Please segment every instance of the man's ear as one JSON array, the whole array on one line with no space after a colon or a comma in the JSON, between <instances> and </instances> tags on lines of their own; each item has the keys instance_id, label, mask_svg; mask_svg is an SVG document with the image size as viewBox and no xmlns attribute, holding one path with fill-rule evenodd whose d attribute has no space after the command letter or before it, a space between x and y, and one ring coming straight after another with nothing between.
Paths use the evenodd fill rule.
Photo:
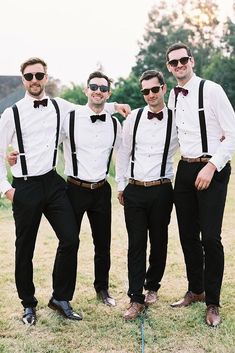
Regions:
<instances>
[{"instance_id":1,"label":"man's ear","mask_svg":"<svg viewBox=\"0 0 235 353\"><path fill-rule=\"evenodd\" d=\"M87 97L87 93L88 89L86 86L83 90L84 93Z\"/></svg>"},{"instance_id":2,"label":"man's ear","mask_svg":"<svg viewBox=\"0 0 235 353\"><path fill-rule=\"evenodd\" d=\"M166 66L169 72L171 72L171 66L167 63L166 62Z\"/></svg>"}]
</instances>

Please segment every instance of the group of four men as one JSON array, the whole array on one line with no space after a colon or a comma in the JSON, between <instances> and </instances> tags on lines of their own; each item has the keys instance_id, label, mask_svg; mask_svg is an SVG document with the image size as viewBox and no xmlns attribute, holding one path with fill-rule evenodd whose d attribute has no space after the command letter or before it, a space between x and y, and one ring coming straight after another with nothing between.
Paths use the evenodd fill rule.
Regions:
<instances>
[{"instance_id":1,"label":"group of four men","mask_svg":"<svg viewBox=\"0 0 235 353\"><path fill-rule=\"evenodd\" d=\"M112 114L117 110L126 117L131 111L128 105L105 103L110 95L111 80L101 72L94 72L89 76L85 93L88 99L87 106L77 106L58 98L50 100L45 93L45 86L48 80L46 63L38 58L29 59L21 65L22 78L26 91L25 97L4 112L0 120L0 191L11 200L16 228L16 256L15 275L18 294L24 308L23 320L25 324L36 324L36 302L33 280L33 266L32 262L37 233L42 214L44 214L52 226L59 240L53 271L53 293L48 306L72 320L82 320L81 316L74 311L70 304L75 289L80 228L83 216L87 212L92 231L95 254L95 275L94 286L98 296L104 304L115 306L115 301L110 295L108 289L110 262L111 224L111 190L107 177L113 149L117 150L116 167L116 179L118 183L118 198L124 209L128 238L128 269L130 306L124 314L124 319L133 321L146 306L155 303L166 263L169 222L174 200L176 208L181 243L185 260L188 282L188 290L183 299L171 305L175 307L183 307L197 301L206 301L206 324L216 326L220 323L219 306L224 263L223 247L221 241L221 229L227 189L231 169L229 161L235 149L235 115L231 105L221 86L210 81L205 81L193 74L194 59L189 48L180 42L171 46L167 52L167 67L179 84L171 91L167 108L163 100L167 89L162 73L150 69L143 73L140 79L141 92L147 105L143 108L132 111L125 121L121 136L121 125ZM57 150L59 142L63 142L67 183L55 172ZM12 185L7 182L4 160L9 143L17 150L8 158L12 166L13 181ZM176 176L174 192L172 187L173 171L173 156L180 144L181 156ZM146 272L146 251L148 234L150 242L149 265Z\"/></svg>"}]
</instances>

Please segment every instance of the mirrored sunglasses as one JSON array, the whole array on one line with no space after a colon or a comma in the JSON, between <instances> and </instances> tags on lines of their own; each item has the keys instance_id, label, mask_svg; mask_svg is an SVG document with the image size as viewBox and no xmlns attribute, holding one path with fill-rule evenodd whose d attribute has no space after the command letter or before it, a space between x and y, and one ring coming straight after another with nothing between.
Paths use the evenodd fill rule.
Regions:
<instances>
[{"instance_id":1,"label":"mirrored sunglasses","mask_svg":"<svg viewBox=\"0 0 235 353\"><path fill-rule=\"evenodd\" d=\"M27 73L22 76L24 77L26 81L32 81L33 77L35 77L37 81L38 79L39 81L43 79L44 78L46 74L42 72L38 72L36 73Z\"/></svg>"}]
</instances>

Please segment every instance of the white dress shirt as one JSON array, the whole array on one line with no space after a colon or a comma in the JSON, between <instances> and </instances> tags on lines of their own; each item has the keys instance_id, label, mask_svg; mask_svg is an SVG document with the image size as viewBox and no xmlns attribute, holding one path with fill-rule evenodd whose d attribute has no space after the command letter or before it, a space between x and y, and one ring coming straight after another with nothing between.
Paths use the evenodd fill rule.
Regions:
<instances>
[{"instance_id":1,"label":"white dress shirt","mask_svg":"<svg viewBox=\"0 0 235 353\"><path fill-rule=\"evenodd\" d=\"M23 142L25 152L28 176L35 176L42 175L48 172L52 169L56 135L57 119L55 108L49 98L47 107L41 106L38 108L34 108L33 105L34 98L30 96L26 93L24 98L16 103L18 108L20 120ZM4 193L12 188L11 184L7 181L7 174L5 164L5 159L8 146L11 145L13 149L19 151L14 120L13 109L10 107L5 110L0 119L0 193L4 194ZM68 113L76 107L74 104L60 98L56 98L60 112L60 129ZM20 158L18 156L17 162L11 169L13 176L18 177L22 177ZM114 113L114 103L108 103L104 106L109 110L111 114ZM43 99L48 97L44 96Z\"/></svg>"},{"instance_id":2,"label":"white dress shirt","mask_svg":"<svg viewBox=\"0 0 235 353\"><path fill-rule=\"evenodd\" d=\"M114 129L111 115L105 110L104 110L97 115L105 114L106 114L106 121L97 120L96 122L92 123L90 116L97 114L86 105L75 110L74 137L75 141L78 172L77 178L90 182L96 182L105 179L108 161L114 138ZM63 144L64 148L65 168L65 174L68 176L74 176L71 155L71 148L69 136L69 113L64 122L62 129L62 133L64 136L64 140ZM117 133L114 147L116 151L121 143L121 126L118 120L115 118L117 122Z\"/></svg>"},{"instance_id":3,"label":"white dress shirt","mask_svg":"<svg viewBox=\"0 0 235 353\"><path fill-rule=\"evenodd\" d=\"M213 156L210 160L216 167L219 172L231 158L235 150L235 113L224 91L221 86L211 81L206 80L203 91L203 96L206 127L207 132L208 150L207 154ZM180 145L181 155L187 158L196 158L202 155L202 148L198 107L199 85L201 78L194 75L183 87L188 90L188 95L184 97L182 93L178 94L176 109L176 123ZM170 109L174 110L175 100L174 90L171 90L168 105Z\"/></svg>"},{"instance_id":4,"label":"white dress shirt","mask_svg":"<svg viewBox=\"0 0 235 353\"><path fill-rule=\"evenodd\" d=\"M134 179L141 181L150 181L157 180L161 178L160 174L161 170L162 160L165 144L167 125L167 108L164 107L163 112L164 116L162 120L158 120L157 118L149 119L147 118L147 114L150 109L147 105L143 111L137 128L135 150ZM133 131L138 109L135 109L124 122L122 143L117 153L116 168L116 179L118 183L118 191L123 191L131 175L131 156L133 137ZM166 166L165 177L171 179L173 178L173 156L178 147L178 142L174 119L173 119L171 139L168 154Z\"/></svg>"}]
</instances>

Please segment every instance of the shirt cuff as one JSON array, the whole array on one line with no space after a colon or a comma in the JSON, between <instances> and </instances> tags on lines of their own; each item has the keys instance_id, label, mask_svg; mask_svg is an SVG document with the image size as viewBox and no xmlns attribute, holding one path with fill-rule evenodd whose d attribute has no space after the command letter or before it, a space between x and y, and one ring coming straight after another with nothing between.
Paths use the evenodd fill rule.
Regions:
<instances>
[{"instance_id":1,"label":"shirt cuff","mask_svg":"<svg viewBox=\"0 0 235 353\"><path fill-rule=\"evenodd\" d=\"M224 159L222 162L221 158L217 157L219 156L214 156L212 157L211 157L209 161L214 165L215 165L216 168L219 173L222 169L223 169L227 162L228 161L224 162Z\"/></svg>"},{"instance_id":2,"label":"shirt cuff","mask_svg":"<svg viewBox=\"0 0 235 353\"><path fill-rule=\"evenodd\" d=\"M12 189L12 186L7 180L5 181L6 180L0 182L0 187L1 197L5 197L5 193L9 190Z\"/></svg>"},{"instance_id":3,"label":"shirt cuff","mask_svg":"<svg viewBox=\"0 0 235 353\"><path fill-rule=\"evenodd\" d=\"M120 192L124 190L128 183L128 180L126 179L123 181L118 182L118 193L120 190Z\"/></svg>"}]
</instances>

